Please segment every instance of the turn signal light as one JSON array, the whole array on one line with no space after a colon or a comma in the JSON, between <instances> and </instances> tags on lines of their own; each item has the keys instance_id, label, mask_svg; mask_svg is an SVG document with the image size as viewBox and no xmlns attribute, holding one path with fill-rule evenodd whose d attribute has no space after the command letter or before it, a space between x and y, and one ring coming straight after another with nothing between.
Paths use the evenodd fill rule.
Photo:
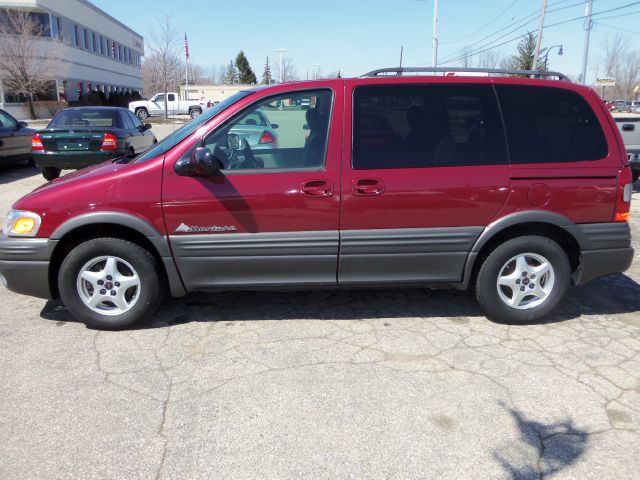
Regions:
<instances>
[{"instance_id":1,"label":"turn signal light","mask_svg":"<svg viewBox=\"0 0 640 480\"><path fill-rule=\"evenodd\" d=\"M117 138L114 134L110 133L105 133L103 137L102 146L101 145L101 150L117 150L118 146Z\"/></svg>"},{"instance_id":2,"label":"turn signal light","mask_svg":"<svg viewBox=\"0 0 640 480\"><path fill-rule=\"evenodd\" d=\"M32 151L43 151L44 147L40 137L38 133L37 133L33 135L32 140L31 147Z\"/></svg>"},{"instance_id":3,"label":"turn signal light","mask_svg":"<svg viewBox=\"0 0 640 480\"><path fill-rule=\"evenodd\" d=\"M11 233L22 234L22 235L31 233L34 229L36 225L35 219L27 217L21 217L15 220Z\"/></svg>"}]
</instances>

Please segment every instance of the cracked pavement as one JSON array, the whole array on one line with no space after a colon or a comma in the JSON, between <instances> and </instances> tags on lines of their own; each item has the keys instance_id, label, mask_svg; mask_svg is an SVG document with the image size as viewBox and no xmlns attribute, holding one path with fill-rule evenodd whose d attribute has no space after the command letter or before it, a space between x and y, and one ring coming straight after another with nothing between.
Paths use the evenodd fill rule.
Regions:
<instances>
[{"instance_id":1,"label":"cracked pavement","mask_svg":"<svg viewBox=\"0 0 640 480\"><path fill-rule=\"evenodd\" d=\"M155 315L134 331L97 333L72 320L63 308L53 302L20 296L0 287L0 477L4 479L46 478L209 479L232 478L377 478L614 479L637 478L640 457L640 266L638 255L629 273L599 279L571 291L559 313L544 324L513 326L488 322L470 296L458 291L412 289L299 292L239 292L191 295L182 300L167 299ZM12 201L41 182L31 169L9 169L1 171L0 204L4 213ZM633 206L634 247L640 251L640 209Z\"/></svg>"}]
</instances>

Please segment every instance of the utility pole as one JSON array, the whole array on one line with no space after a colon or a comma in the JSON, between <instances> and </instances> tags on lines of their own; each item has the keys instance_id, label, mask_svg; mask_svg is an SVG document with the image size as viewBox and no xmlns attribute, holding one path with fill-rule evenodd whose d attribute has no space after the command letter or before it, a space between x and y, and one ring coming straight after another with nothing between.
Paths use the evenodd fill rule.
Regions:
<instances>
[{"instance_id":1,"label":"utility pole","mask_svg":"<svg viewBox=\"0 0 640 480\"><path fill-rule=\"evenodd\" d=\"M284 49L276 49L276 51L279 55L279 72L280 80L279 78L280 83L283 83L284 74L283 69L283 61L282 54L286 52L288 50Z\"/></svg>"},{"instance_id":2,"label":"utility pole","mask_svg":"<svg viewBox=\"0 0 640 480\"><path fill-rule=\"evenodd\" d=\"M403 46L401 46L400 54L400 58L399 67L402 68L403 52Z\"/></svg>"},{"instance_id":3,"label":"utility pole","mask_svg":"<svg viewBox=\"0 0 640 480\"><path fill-rule=\"evenodd\" d=\"M434 68L437 67L437 61L438 39L438 20L439 0L434 0L434 17L433 30L432 53L432 65Z\"/></svg>"},{"instance_id":4,"label":"utility pole","mask_svg":"<svg viewBox=\"0 0 640 480\"><path fill-rule=\"evenodd\" d=\"M586 32L585 33L585 43L582 63L581 80L582 85L586 83L586 73L588 57L589 44L590 36L590 32L593 26L592 19L592 0L587 0L587 2L584 28ZM603 90L603 99L604 97L604 88Z\"/></svg>"},{"instance_id":5,"label":"utility pole","mask_svg":"<svg viewBox=\"0 0 640 480\"><path fill-rule=\"evenodd\" d=\"M544 21L547 7L547 0L543 0L542 10L541 11L539 25L538 33L536 41L536 48L534 57L533 61L532 70L537 70L537 63L539 55L541 48L541 44L544 25Z\"/></svg>"}]
</instances>

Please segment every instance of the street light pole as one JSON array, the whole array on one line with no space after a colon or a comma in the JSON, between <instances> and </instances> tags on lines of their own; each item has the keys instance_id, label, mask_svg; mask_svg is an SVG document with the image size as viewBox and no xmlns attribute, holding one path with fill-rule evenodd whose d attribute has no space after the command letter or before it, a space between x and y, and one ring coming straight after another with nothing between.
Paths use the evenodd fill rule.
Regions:
<instances>
[{"instance_id":1,"label":"street light pole","mask_svg":"<svg viewBox=\"0 0 640 480\"><path fill-rule=\"evenodd\" d=\"M276 49L276 51L279 55L279 79L280 83L283 83L284 74L283 69L283 63L282 54L286 52L288 50L284 49Z\"/></svg>"},{"instance_id":2,"label":"street light pole","mask_svg":"<svg viewBox=\"0 0 640 480\"><path fill-rule=\"evenodd\" d=\"M584 84L586 83L586 74L588 55L589 46L590 34L593 24L591 19L592 9L592 0L587 0L586 15L585 23L584 28L586 32L585 35L585 45L583 55L581 77L581 83Z\"/></svg>"},{"instance_id":3,"label":"street light pole","mask_svg":"<svg viewBox=\"0 0 640 480\"><path fill-rule=\"evenodd\" d=\"M563 48L562 44L557 44L559 45L554 45L548 48L544 56L544 68L545 72L547 70L548 56L550 52L553 48L559 48L558 55L561 56L563 55Z\"/></svg>"},{"instance_id":4,"label":"street light pole","mask_svg":"<svg viewBox=\"0 0 640 480\"><path fill-rule=\"evenodd\" d=\"M433 30L432 53L432 65L434 68L437 67L437 61L438 39L438 20L439 0L434 0L434 15Z\"/></svg>"},{"instance_id":5,"label":"street light pole","mask_svg":"<svg viewBox=\"0 0 640 480\"><path fill-rule=\"evenodd\" d=\"M541 11L539 25L538 33L536 41L536 46L535 53L533 61L532 70L536 70L541 47L542 35L543 34L544 22L547 6L547 0L543 0L542 10Z\"/></svg>"}]
</instances>

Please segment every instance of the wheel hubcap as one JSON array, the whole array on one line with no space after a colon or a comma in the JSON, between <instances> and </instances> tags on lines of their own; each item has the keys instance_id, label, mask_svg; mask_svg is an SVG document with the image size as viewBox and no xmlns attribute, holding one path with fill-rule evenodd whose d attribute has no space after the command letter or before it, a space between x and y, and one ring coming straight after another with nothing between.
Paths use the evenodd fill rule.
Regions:
<instances>
[{"instance_id":1,"label":"wheel hubcap","mask_svg":"<svg viewBox=\"0 0 640 480\"><path fill-rule=\"evenodd\" d=\"M555 272L550 262L543 256L532 253L524 253L513 257L504 264L499 273L497 281L497 289L500 299L510 307L521 310L537 307L546 301L553 289L555 281Z\"/></svg>"},{"instance_id":2,"label":"wheel hubcap","mask_svg":"<svg viewBox=\"0 0 640 480\"><path fill-rule=\"evenodd\" d=\"M131 264L118 257L110 256L101 256L88 261L80 270L77 279L77 291L84 304L93 311L102 315L119 315L128 311L136 304L140 296L141 285L139 276Z\"/></svg>"}]
</instances>

